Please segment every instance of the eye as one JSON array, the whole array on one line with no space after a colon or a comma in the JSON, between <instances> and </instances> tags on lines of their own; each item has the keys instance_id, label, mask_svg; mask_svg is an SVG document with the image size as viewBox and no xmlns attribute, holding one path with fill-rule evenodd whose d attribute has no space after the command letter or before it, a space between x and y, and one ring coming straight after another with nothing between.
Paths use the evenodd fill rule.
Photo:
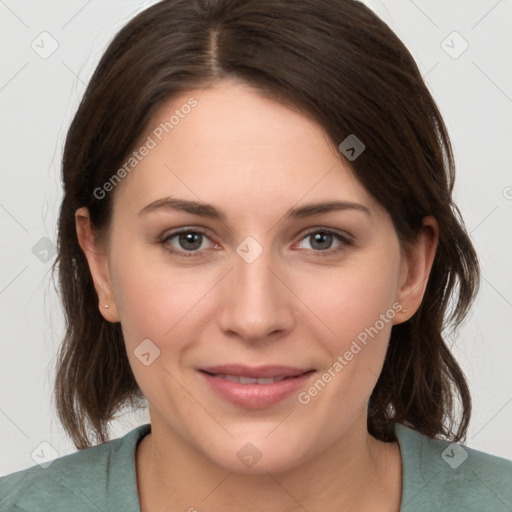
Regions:
<instances>
[{"instance_id":1,"label":"eye","mask_svg":"<svg viewBox=\"0 0 512 512\"><path fill-rule=\"evenodd\" d=\"M317 228L313 231L311 231L301 240L305 241L309 241L309 247L305 247L306 249L311 250L317 253L321 252L328 253L325 255L331 255L340 251L352 243L349 237L328 229L320 228L322 229ZM338 245L332 248L333 244L337 241Z\"/></svg>"},{"instance_id":2,"label":"eye","mask_svg":"<svg viewBox=\"0 0 512 512\"><path fill-rule=\"evenodd\" d=\"M173 232L163 236L160 242L165 248L169 252L180 257L189 257L200 256L209 246L208 241L215 248L220 247L211 241L205 233L197 229L185 228L178 231ZM304 236L299 244L304 241L309 241L309 247L301 247L314 252L312 253L316 255L326 256L335 254L343 250L348 246L352 244L351 238L347 235L343 235L326 228L316 228Z\"/></svg>"},{"instance_id":3,"label":"eye","mask_svg":"<svg viewBox=\"0 0 512 512\"><path fill-rule=\"evenodd\" d=\"M209 239L206 234L198 230L189 228L168 234L162 238L161 242L169 252L185 257L196 256L205 249L208 248L208 243Z\"/></svg>"}]
</instances>

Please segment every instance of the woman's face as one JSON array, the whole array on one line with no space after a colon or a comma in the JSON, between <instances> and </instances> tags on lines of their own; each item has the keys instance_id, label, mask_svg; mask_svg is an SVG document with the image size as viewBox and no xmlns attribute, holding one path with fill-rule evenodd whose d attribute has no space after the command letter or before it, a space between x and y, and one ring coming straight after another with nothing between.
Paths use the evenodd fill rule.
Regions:
<instances>
[{"instance_id":1,"label":"woman's face","mask_svg":"<svg viewBox=\"0 0 512 512\"><path fill-rule=\"evenodd\" d=\"M402 254L390 215L366 192L317 124L277 103L263 97L245 85L224 81L209 89L191 91L170 101L155 117L139 143L149 149L138 151L137 164L114 189L114 210L100 294L109 305L103 316L121 322L132 371L149 403L153 430L180 440L196 452L228 470L254 472L285 470L304 462L348 438L349 432L366 432L366 406L381 371L392 326L410 317L411 264ZM102 279L97 268L93 271L97 284Z\"/></svg>"}]
</instances>

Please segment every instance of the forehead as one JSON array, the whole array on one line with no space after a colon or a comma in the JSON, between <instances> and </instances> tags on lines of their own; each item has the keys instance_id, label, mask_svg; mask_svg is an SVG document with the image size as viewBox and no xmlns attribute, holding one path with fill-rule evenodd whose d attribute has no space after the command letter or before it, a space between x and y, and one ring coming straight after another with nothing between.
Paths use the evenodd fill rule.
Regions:
<instances>
[{"instance_id":1,"label":"forehead","mask_svg":"<svg viewBox=\"0 0 512 512\"><path fill-rule=\"evenodd\" d=\"M263 96L249 86L234 82L222 82L208 89L187 91L166 102L154 116L135 149L146 145L150 148L116 190L116 202L129 203L139 210L150 202L169 195L221 205L223 210L228 211L231 207L239 216L249 214L255 209L276 214L302 201L337 199L364 202L370 207L376 205L318 124L301 114L277 102Z\"/></svg>"}]
</instances>

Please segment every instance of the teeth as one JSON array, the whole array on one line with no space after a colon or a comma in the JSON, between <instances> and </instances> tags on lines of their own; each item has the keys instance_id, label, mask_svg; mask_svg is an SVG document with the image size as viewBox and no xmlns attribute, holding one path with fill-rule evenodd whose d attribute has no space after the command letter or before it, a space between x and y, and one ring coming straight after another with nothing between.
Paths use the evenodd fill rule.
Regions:
<instances>
[{"instance_id":1,"label":"teeth","mask_svg":"<svg viewBox=\"0 0 512 512\"><path fill-rule=\"evenodd\" d=\"M275 378L260 378L258 379L257 380L258 384L269 384L277 381L273 379ZM279 377L277 377L278 379L279 379ZM282 380L282 378L280 378L280 379Z\"/></svg>"},{"instance_id":2,"label":"teeth","mask_svg":"<svg viewBox=\"0 0 512 512\"><path fill-rule=\"evenodd\" d=\"M242 376L238 376L217 374L216 377L219 378L223 378L232 382L243 384L259 384L263 385L281 381L286 378L284 376L280 376L269 378L255 378Z\"/></svg>"},{"instance_id":3,"label":"teeth","mask_svg":"<svg viewBox=\"0 0 512 512\"><path fill-rule=\"evenodd\" d=\"M239 382L242 384L254 384L258 383L258 379L257 378L253 378L240 376L239 378Z\"/></svg>"}]
</instances>

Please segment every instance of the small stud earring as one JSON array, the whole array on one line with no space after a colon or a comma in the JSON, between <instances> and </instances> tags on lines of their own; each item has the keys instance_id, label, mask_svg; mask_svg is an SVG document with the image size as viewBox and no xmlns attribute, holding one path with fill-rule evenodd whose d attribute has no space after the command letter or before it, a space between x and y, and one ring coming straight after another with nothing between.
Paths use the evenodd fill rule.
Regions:
<instances>
[{"instance_id":1,"label":"small stud earring","mask_svg":"<svg viewBox=\"0 0 512 512\"><path fill-rule=\"evenodd\" d=\"M103 306L106 307L104 308L109 309L109 305L108 304Z\"/></svg>"}]
</instances>

